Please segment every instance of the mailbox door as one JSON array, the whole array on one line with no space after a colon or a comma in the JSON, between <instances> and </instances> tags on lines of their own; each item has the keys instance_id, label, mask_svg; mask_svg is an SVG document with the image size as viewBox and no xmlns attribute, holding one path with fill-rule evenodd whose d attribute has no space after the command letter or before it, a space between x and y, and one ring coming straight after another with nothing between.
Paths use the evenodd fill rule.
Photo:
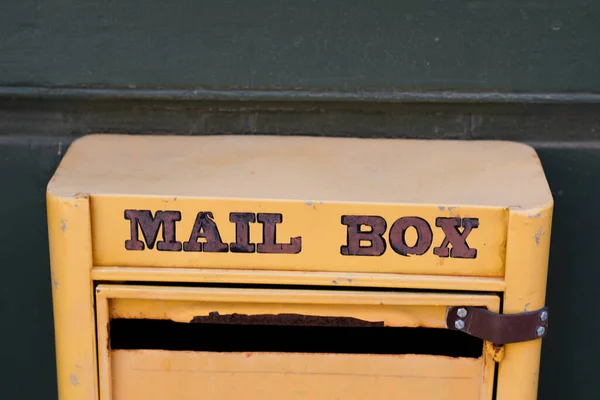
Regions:
<instances>
[{"instance_id":1,"label":"mailbox door","mask_svg":"<svg viewBox=\"0 0 600 400\"><path fill-rule=\"evenodd\" d=\"M500 301L497 295L434 293L226 288L110 285L101 284L96 287L100 400L157 399L183 400L188 399L395 399L403 397L434 399L492 399L495 362L484 350L484 343L463 333L445 329L446 307L456 305L482 306L497 312Z\"/></svg>"}]
</instances>

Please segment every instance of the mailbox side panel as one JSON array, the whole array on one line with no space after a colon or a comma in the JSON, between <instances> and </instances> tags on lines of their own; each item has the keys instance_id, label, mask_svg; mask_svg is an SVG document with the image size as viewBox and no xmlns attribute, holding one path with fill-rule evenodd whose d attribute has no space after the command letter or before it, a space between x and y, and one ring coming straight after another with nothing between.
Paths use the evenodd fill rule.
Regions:
<instances>
[{"instance_id":1,"label":"mailbox side panel","mask_svg":"<svg viewBox=\"0 0 600 400\"><path fill-rule=\"evenodd\" d=\"M519 209L510 209L506 256L506 273L505 278L506 286L503 312L507 314L538 310L545 305L547 275L553 207L553 202L540 208L527 210ZM499 365L497 400L536 400L539 378L539 368L542 339L506 345L504 359Z\"/></svg>"},{"instance_id":2,"label":"mailbox side panel","mask_svg":"<svg viewBox=\"0 0 600 400\"><path fill-rule=\"evenodd\" d=\"M89 197L80 193L70 197L57 197L48 192L47 199L49 236L56 349L58 388L58 399L63 400L97 400L97 372L95 338L95 324L93 290L93 284L91 280L92 258L92 248Z\"/></svg>"}]
</instances>

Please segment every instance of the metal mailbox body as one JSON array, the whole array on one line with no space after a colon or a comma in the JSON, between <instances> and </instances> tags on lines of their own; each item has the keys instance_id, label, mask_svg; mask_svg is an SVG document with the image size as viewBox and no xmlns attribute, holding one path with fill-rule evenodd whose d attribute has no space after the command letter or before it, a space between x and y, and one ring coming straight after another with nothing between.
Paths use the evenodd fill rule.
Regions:
<instances>
[{"instance_id":1,"label":"metal mailbox body","mask_svg":"<svg viewBox=\"0 0 600 400\"><path fill-rule=\"evenodd\" d=\"M206 398L375 399L397 398L399 393L416 398L521 400L536 399L542 339L506 344L500 359L487 341L479 359L420 354L381 354L173 351L157 349L112 350L109 329L112 319L166 320L185 323L212 315L302 315L351 318L388 327L445 328L448 306L484 307L494 313L517 314L544 307L553 200L536 153L528 146L509 142L423 141L411 140L246 136L179 137L169 136L90 135L73 143L48 186L47 198L60 400L187 399L201 391Z\"/></svg>"}]
</instances>

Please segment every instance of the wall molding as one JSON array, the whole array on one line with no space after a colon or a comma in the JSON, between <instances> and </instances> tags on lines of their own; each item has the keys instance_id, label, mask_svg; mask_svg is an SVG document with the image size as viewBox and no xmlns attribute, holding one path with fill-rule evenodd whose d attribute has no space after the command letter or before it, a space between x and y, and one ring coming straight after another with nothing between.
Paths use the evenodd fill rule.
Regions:
<instances>
[{"instance_id":1,"label":"wall molding","mask_svg":"<svg viewBox=\"0 0 600 400\"><path fill-rule=\"evenodd\" d=\"M270 90L225 90L201 88L197 89L149 88L115 88L69 87L11 86L0 86L0 99L74 100L88 99L93 100L119 100L192 101L231 101L254 102L320 102L395 103L455 103L498 104L515 103L538 104L600 104L600 93L533 93L499 92L419 91L348 91Z\"/></svg>"}]
</instances>

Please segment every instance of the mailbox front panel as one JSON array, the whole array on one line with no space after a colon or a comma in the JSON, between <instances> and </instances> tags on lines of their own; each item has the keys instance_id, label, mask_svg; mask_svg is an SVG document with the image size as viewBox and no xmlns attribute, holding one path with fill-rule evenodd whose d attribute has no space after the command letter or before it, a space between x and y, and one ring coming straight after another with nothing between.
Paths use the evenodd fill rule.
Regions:
<instances>
[{"instance_id":1,"label":"mailbox front panel","mask_svg":"<svg viewBox=\"0 0 600 400\"><path fill-rule=\"evenodd\" d=\"M174 197L150 198L98 196L93 198L92 221L94 248L94 264L98 266L117 266L205 268L253 269L424 274L497 277L503 275L508 213L502 208L430 206L425 205L359 204L318 201L287 201L211 199L198 199ZM462 236L456 234L456 228L467 231Z\"/></svg>"},{"instance_id":2,"label":"mailbox front panel","mask_svg":"<svg viewBox=\"0 0 600 400\"><path fill-rule=\"evenodd\" d=\"M199 392L205 398L225 399L234 398L257 399L271 398L326 399L336 398L353 399L377 398L390 399L407 394L414 398L463 399L490 399L493 387L494 361L483 349L483 343L464 334L443 329L447 305L475 305L498 311L499 297L492 295L455 295L449 294L337 291L241 289L108 285L100 285L96 288L99 348L100 394L102 400L124 400L133 398L182 400L195 398Z\"/></svg>"}]
</instances>

